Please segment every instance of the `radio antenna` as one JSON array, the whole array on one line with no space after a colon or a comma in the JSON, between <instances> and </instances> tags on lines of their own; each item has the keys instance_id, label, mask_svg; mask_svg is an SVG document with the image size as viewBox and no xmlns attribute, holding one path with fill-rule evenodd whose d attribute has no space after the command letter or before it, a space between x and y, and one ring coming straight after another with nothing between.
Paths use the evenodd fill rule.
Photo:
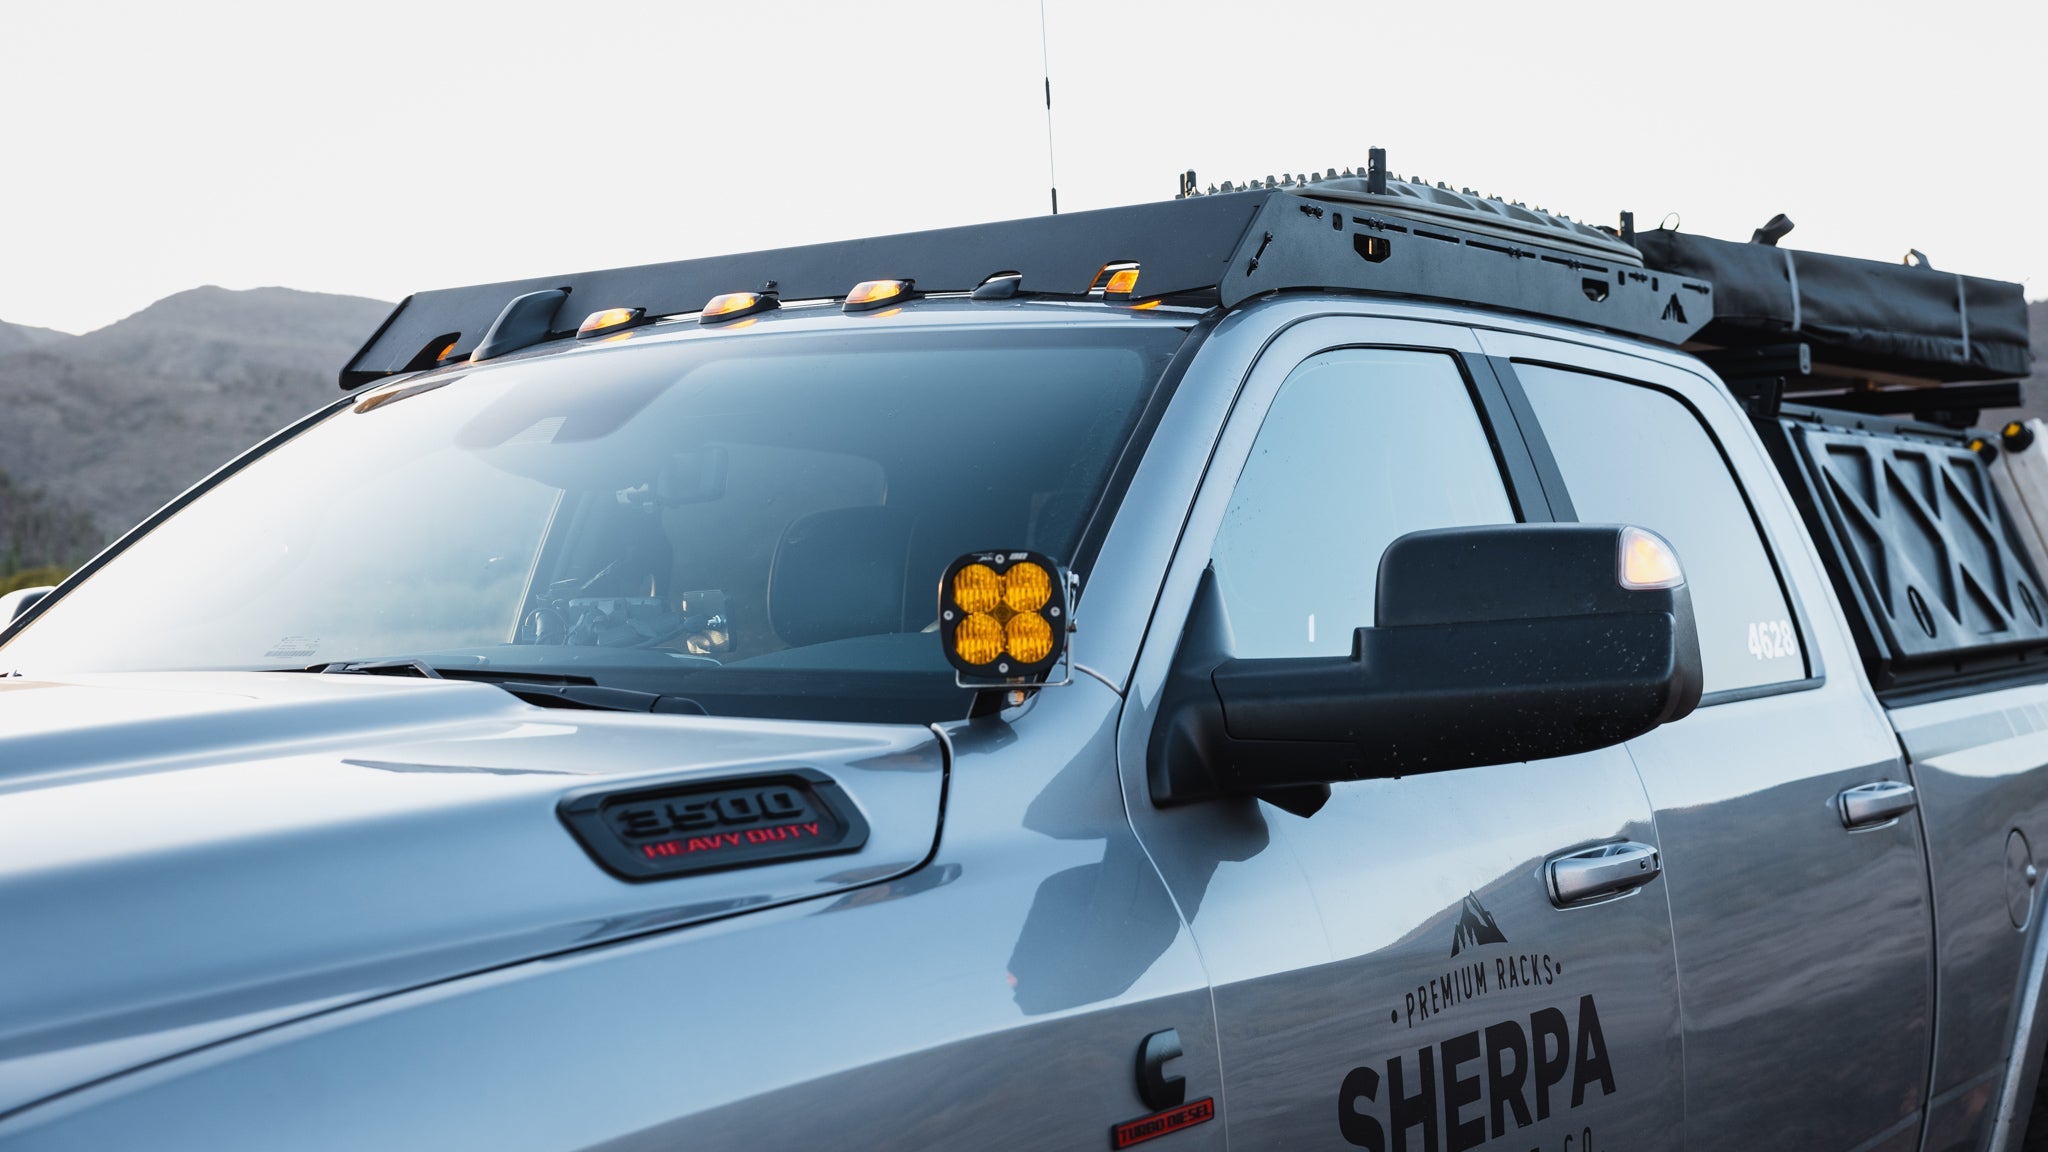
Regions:
<instances>
[{"instance_id":1,"label":"radio antenna","mask_svg":"<svg viewBox=\"0 0 2048 1152\"><path fill-rule=\"evenodd\" d=\"M1045 0L1039 0L1041 23L1041 41L1047 123L1048 167L1052 215L1058 215L1057 189L1053 129L1052 98L1049 74L1049 51L1046 30Z\"/></svg>"}]
</instances>

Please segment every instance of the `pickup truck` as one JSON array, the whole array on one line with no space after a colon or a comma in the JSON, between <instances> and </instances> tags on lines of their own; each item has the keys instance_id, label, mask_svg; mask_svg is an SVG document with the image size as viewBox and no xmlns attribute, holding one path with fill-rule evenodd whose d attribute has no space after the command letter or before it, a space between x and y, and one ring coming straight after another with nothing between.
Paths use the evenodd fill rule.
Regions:
<instances>
[{"instance_id":1,"label":"pickup truck","mask_svg":"<svg viewBox=\"0 0 2048 1152\"><path fill-rule=\"evenodd\" d=\"M1979 1150L2022 1147L2047 1034L2036 839L2048 846L2048 598L1986 477L1998 444L1911 413L1968 406L1930 398L1997 367L1920 380L1903 360L1833 394L1756 342L1710 341L1728 286L1645 258L1651 240L1396 176L1370 167L1127 208L417 294L402 303L342 374L344 394L198 484L57 587L0 608L0 1149L1178 1148ZM1976 341L1996 322L1974 294Z\"/></svg>"}]
</instances>

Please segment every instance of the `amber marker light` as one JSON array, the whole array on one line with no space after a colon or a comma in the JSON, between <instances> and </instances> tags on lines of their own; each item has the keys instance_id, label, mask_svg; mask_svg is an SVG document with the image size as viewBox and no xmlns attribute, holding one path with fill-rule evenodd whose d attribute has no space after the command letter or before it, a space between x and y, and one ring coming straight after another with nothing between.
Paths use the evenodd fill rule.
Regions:
<instances>
[{"instance_id":1,"label":"amber marker light","mask_svg":"<svg viewBox=\"0 0 2048 1152\"><path fill-rule=\"evenodd\" d=\"M1685 582L1677 555L1670 545L1660 537L1641 528L1627 526L1622 529L1619 539L1620 569L1620 583L1625 588L1639 590L1674 588Z\"/></svg>"},{"instance_id":2,"label":"amber marker light","mask_svg":"<svg viewBox=\"0 0 2048 1152\"><path fill-rule=\"evenodd\" d=\"M946 570L939 588L940 636L946 656L960 674L961 682L999 685L1042 677L1053 669L1065 651L1070 611L1057 564L1044 554L1021 550L970 554L955 560Z\"/></svg>"},{"instance_id":3,"label":"amber marker light","mask_svg":"<svg viewBox=\"0 0 2048 1152\"><path fill-rule=\"evenodd\" d=\"M1127 267L1112 273L1104 287L1105 298L1128 298L1135 289L1139 279L1139 268Z\"/></svg>"},{"instance_id":4,"label":"amber marker light","mask_svg":"<svg viewBox=\"0 0 2048 1152\"><path fill-rule=\"evenodd\" d=\"M588 315L577 329L577 338L589 338L613 332L640 322L644 315L644 309L619 307L601 310Z\"/></svg>"},{"instance_id":5,"label":"amber marker light","mask_svg":"<svg viewBox=\"0 0 2048 1152\"><path fill-rule=\"evenodd\" d=\"M705 305L699 317L700 324L713 324L733 320L752 315L779 307L779 299L772 293L737 292L717 295Z\"/></svg>"},{"instance_id":6,"label":"amber marker light","mask_svg":"<svg viewBox=\"0 0 2048 1152\"><path fill-rule=\"evenodd\" d=\"M899 302L909 293L913 282L908 280L872 280L858 283L849 293L843 306L843 310L849 312L873 310L895 302Z\"/></svg>"}]
</instances>

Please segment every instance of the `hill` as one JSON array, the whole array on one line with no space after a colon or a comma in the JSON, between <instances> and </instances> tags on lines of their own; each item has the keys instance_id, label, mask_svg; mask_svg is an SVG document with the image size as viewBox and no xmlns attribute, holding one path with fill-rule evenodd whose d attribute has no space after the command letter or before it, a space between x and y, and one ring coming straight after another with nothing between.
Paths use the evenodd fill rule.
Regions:
<instances>
[{"instance_id":1,"label":"hill","mask_svg":"<svg viewBox=\"0 0 2048 1152\"><path fill-rule=\"evenodd\" d=\"M68 334L48 329L0 322L0 356L9 352L75 339Z\"/></svg>"},{"instance_id":2,"label":"hill","mask_svg":"<svg viewBox=\"0 0 2048 1152\"><path fill-rule=\"evenodd\" d=\"M335 372L391 310L383 301L274 288L239 291L207 286L174 295L105 328L80 336L0 324L0 397L10 416L0 423L0 465L18 484L44 489L49 506L90 516L95 539L87 553L144 517L242 450L336 395Z\"/></svg>"}]
</instances>

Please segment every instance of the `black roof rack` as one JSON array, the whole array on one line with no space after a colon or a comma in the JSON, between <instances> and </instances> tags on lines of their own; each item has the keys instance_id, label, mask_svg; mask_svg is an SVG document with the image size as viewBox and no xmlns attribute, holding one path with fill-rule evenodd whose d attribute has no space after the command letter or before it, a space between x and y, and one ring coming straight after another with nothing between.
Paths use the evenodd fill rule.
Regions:
<instances>
[{"instance_id":1,"label":"black roof rack","mask_svg":"<svg viewBox=\"0 0 2048 1152\"><path fill-rule=\"evenodd\" d=\"M1514 213L1500 213L1501 223L1408 204L1386 192L1383 170L1375 187L1343 179L1286 190L1262 189L1094 211L418 293L403 300L339 375L344 390L473 352L513 298L550 289L566 293L549 329L567 335L584 313L608 307L639 307L652 317L698 311L712 295L770 284L786 300L838 297L862 279L910 279L920 293L971 291L997 273L1019 273L1018 292L1084 296L1107 263L1137 263L1143 297L1160 297L1214 289L1226 309L1258 295L1292 288L1360 291L1494 307L1680 344L1713 315L1712 287L1703 280L1644 270L1626 246L1559 232L1551 222L1516 230Z\"/></svg>"}]
</instances>

